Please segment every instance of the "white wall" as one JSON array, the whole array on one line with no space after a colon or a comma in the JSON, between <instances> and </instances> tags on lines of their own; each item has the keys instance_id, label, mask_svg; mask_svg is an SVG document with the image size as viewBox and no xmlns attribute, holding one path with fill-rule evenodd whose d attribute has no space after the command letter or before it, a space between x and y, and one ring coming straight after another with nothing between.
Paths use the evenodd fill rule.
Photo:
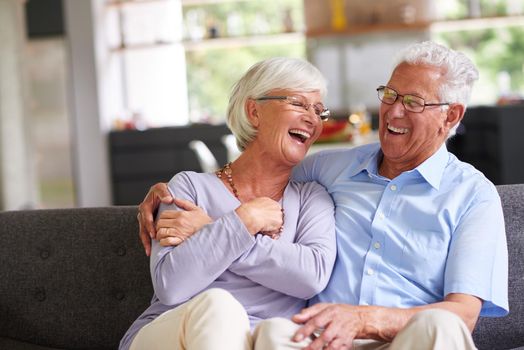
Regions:
<instances>
[{"instance_id":1,"label":"white wall","mask_svg":"<svg viewBox=\"0 0 524 350\"><path fill-rule=\"evenodd\" d=\"M18 0L0 0L0 122L0 210L12 210L35 207L37 202L37 197L35 167L30 151L30 144L31 140L26 118L26 82L24 70L25 26L23 12L24 1Z\"/></svg>"},{"instance_id":2,"label":"white wall","mask_svg":"<svg viewBox=\"0 0 524 350\"><path fill-rule=\"evenodd\" d=\"M103 118L101 106L101 101L107 92L101 86L101 77L98 69L99 61L105 59L101 56L105 51L100 30L96 25L95 15L102 5L101 0L64 0L64 6L66 35L68 40L70 63L69 100L72 130L74 170L77 200L77 205L81 207L98 206L103 206L111 204L111 194L107 137L102 124Z\"/></svg>"},{"instance_id":3,"label":"white wall","mask_svg":"<svg viewBox=\"0 0 524 350\"><path fill-rule=\"evenodd\" d=\"M395 55L399 50L414 42L429 39L429 31L396 31L398 32L364 34L340 37L329 37L311 40L308 45L308 58L326 77L328 81L328 95L325 103L332 111L347 111L363 105L372 110L378 109L379 103L375 90L378 86L386 83L392 71L392 62Z\"/></svg>"}]
</instances>

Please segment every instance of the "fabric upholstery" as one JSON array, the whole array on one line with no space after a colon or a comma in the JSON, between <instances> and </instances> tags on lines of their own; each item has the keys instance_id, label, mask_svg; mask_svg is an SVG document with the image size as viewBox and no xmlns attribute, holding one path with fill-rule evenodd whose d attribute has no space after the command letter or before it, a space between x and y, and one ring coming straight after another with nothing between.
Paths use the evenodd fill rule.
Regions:
<instances>
[{"instance_id":1,"label":"fabric upholstery","mask_svg":"<svg viewBox=\"0 0 524 350\"><path fill-rule=\"evenodd\" d=\"M135 318L148 306L152 293L148 262L137 235L136 207L113 207L105 208L46 210L7 212L0 213L1 261L0 270L0 349L34 349L27 345L7 342L4 338L52 348L67 349L116 349L119 340Z\"/></svg>"},{"instance_id":2,"label":"fabric upholstery","mask_svg":"<svg viewBox=\"0 0 524 350\"><path fill-rule=\"evenodd\" d=\"M90 349L97 350L116 349L120 339L130 325L149 304L152 294L152 290L147 259L137 236L136 206L118 207L0 212L0 338L0 349L23 350ZM498 186L504 209L510 261L509 268L510 277L509 284L510 314L503 318L480 318L473 337L480 350L524 348L524 184Z\"/></svg>"},{"instance_id":3,"label":"fabric upholstery","mask_svg":"<svg viewBox=\"0 0 524 350\"><path fill-rule=\"evenodd\" d=\"M502 202L505 220L509 257L509 303L510 311L508 316L501 318L480 318L475 330L473 334L475 342L479 350L486 349L510 349L520 347L524 347L524 184L516 185L501 185L497 186Z\"/></svg>"}]
</instances>

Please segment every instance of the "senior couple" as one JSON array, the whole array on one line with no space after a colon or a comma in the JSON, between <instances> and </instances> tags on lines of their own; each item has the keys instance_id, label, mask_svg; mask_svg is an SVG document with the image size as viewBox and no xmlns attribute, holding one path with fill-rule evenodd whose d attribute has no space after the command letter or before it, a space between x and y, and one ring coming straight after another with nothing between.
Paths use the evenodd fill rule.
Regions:
<instances>
[{"instance_id":1,"label":"senior couple","mask_svg":"<svg viewBox=\"0 0 524 350\"><path fill-rule=\"evenodd\" d=\"M134 322L120 343L122 349L475 349L471 333L479 316L502 316L508 313L507 284L507 249L501 203L494 185L472 166L462 162L447 151L445 143L461 121L478 72L468 57L430 41L411 45L400 53L390 79L377 89L379 101L379 143L352 148L320 152L303 159L329 114L322 101L326 94L326 82L317 69L301 59L272 58L255 64L235 85L228 105L227 122L242 152L238 159L214 173L181 172L167 184L154 185L140 206L140 236L150 258L154 294L150 307ZM153 212L159 207L154 227Z\"/></svg>"}]
</instances>

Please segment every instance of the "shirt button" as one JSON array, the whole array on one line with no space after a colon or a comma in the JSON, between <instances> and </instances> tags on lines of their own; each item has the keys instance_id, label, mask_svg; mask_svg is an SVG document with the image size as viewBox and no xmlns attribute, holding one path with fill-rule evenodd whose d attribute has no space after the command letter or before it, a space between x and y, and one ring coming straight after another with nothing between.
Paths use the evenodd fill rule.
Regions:
<instances>
[{"instance_id":1,"label":"shirt button","mask_svg":"<svg viewBox=\"0 0 524 350\"><path fill-rule=\"evenodd\" d=\"M374 274L374 270L372 268L368 268L367 270L367 274L371 276L372 275Z\"/></svg>"},{"instance_id":2,"label":"shirt button","mask_svg":"<svg viewBox=\"0 0 524 350\"><path fill-rule=\"evenodd\" d=\"M397 186L395 185L391 185L390 188L392 191L396 191L397 190Z\"/></svg>"},{"instance_id":3,"label":"shirt button","mask_svg":"<svg viewBox=\"0 0 524 350\"><path fill-rule=\"evenodd\" d=\"M378 215L379 219L384 219L385 217L385 216L381 211Z\"/></svg>"},{"instance_id":4,"label":"shirt button","mask_svg":"<svg viewBox=\"0 0 524 350\"><path fill-rule=\"evenodd\" d=\"M381 246L382 245L378 242L375 242L373 245L373 246L375 249L379 249Z\"/></svg>"}]
</instances>

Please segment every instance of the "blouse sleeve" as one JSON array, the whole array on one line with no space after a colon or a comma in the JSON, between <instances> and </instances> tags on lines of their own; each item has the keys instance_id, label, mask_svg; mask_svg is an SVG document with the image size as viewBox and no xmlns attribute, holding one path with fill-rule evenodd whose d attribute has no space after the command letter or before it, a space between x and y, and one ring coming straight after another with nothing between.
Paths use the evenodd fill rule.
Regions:
<instances>
[{"instance_id":1,"label":"blouse sleeve","mask_svg":"<svg viewBox=\"0 0 524 350\"><path fill-rule=\"evenodd\" d=\"M204 289L226 270L231 264L235 260L252 247L255 243L255 239L249 233L235 211L231 211L213 222L205 226L182 244L176 247L163 247L154 239L152 243L152 252L150 262L150 270L155 294L163 304L168 305L178 304L187 300ZM183 172L176 175L168 184L169 189L175 197L192 201L196 203L196 192L188 173ZM181 210L174 205L166 205L162 204L159 209L159 214L165 210Z\"/></svg>"}]
</instances>

